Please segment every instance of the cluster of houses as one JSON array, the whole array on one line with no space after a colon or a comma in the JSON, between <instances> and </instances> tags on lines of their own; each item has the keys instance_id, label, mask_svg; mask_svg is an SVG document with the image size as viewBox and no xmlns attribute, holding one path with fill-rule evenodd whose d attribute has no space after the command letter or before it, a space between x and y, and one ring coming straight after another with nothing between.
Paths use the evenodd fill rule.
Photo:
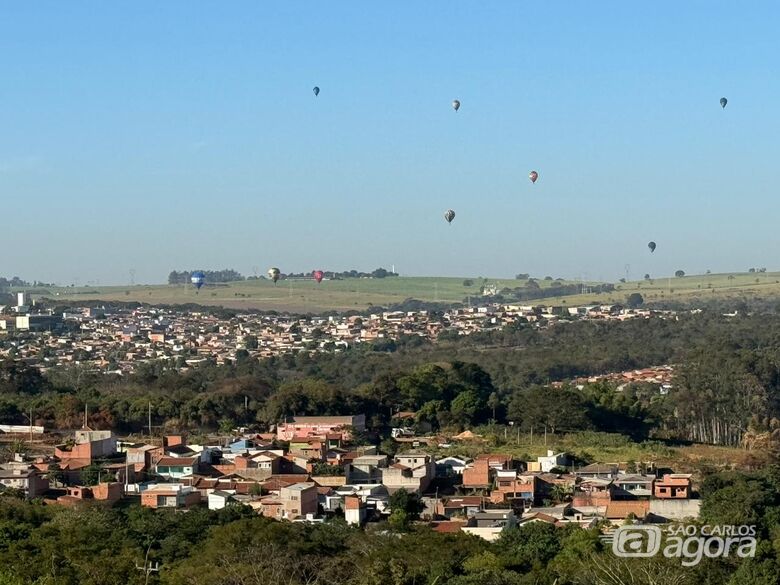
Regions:
<instances>
[{"instance_id":1,"label":"cluster of houses","mask_svg":"<svg viewBox=\"0 0 780 585\"><path fill-rule=\"evenodd\" d=\"M302 317L260 314L246 314L227 319L204 313L168 308L109 309L91 307L69 311L63 314L31 313L32 307L20 304L12 314L0 316L0 358L13 358L44 370L79 363L107 373L132 373L139 363L161 360L182 371L207 361L220 364L235 360L242 355L254 359L289 353L343 350L357 344L415 336L435 340L444 332L466 335L520 323L542 326L573 319L623 319L675 316L670 312L623 308L618 305L592 305L576 307L491 304L479 307L452 309L436 315L425 311L386 311L363 316Z\"/></svg>"},{"instance_id":2,"label":"cluster of houses","mask_svg":"<svg viewBox=\"0 0 780 585\"><path fill-rule=\"evenodd\" d=\"M142 507L184 509L203 505L215 511L229 505L247 505L259 514L279 520L317 522L338 513L355 526L390 515L391 495L401 489L418 495L425 507L422 516L436 531L464 531L494 540L505 528L535 520L558 525L573 523L588 527L605 520L618 524L627 519L664 522L698 516L698 500L694 496L690 475L667 472L634 473L616 464L596 464L575 468L566 454L551 452L532 461L518 461L508 455L487 453L472 459L450 456L437 458L423 451L398 452L394 457L378 452L376 446L352 446L350 433L366 429L364 415L345 416L296 417L277 426L272 433L246 433L220 445L191 444L184 435L167 435L159 445L118 440L110 431L80 430L66 443L55 446L52 454L27 461L21 457L0 466L0 490L10 489L63 506L90 500L112 503L123 498L136 498Z\"/></svg>"}]
</instances>

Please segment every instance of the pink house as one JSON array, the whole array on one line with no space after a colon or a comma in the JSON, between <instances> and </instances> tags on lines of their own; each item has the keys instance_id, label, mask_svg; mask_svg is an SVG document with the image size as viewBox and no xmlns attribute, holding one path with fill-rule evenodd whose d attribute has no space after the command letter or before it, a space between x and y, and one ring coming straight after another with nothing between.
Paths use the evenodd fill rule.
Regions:
<instances>
[{"instance_id":1,"label":"pink house","mask_svg":"<svg viewBox=\"0 0 780 585\"><path fill-rule=\"evenodd\" d=\"M311 436L315 436L320 437L332 432L337 429L344 429L351 427L358 431L365 431L365 415L361 414L359 415L335 416L306 416L292 417L291 421L284 422L279 424L277 430L277 439L287 441L291 441L294 437L301 438ZM349 433L345 432L343 433L347 438Z\"/></svg>"}]
</instances>

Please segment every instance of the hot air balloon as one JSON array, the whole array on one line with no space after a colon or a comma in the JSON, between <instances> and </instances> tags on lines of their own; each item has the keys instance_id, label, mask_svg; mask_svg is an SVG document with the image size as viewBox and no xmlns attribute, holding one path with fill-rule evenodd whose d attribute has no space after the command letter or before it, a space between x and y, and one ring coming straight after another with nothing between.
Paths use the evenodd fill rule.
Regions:
<instances>
[{"instance_id":1,"label":"hot air balloon","mask_svg":"<svg viewBox=\"0 0 780 585\"><path fill-rule=\"evenodd\" d=\"M313 89L315 96L318 96L320 92L320 88L317 86L316 85Z\"/></svg>"},{"instance_id":2,"label":"hot air balloon","mask_svg":"<svg viewBox=\"0 0 780 585\"><path fill-rule=\"evenodd\" d=\"M451 224L451 223L455 217L455 212L451 209L450 209L445 212L444 217L447 222Z\"/></svg>"},{"instance_id":3,"label":"hot air balloon","mask_svg":"<svg viewBox=\"0 0 780 585\"><path fill-rule=\"evenodd\" d=\"M539 175L538 174L536 171L531 171L529 174L529 178L533 184L534 183L537 181Z\"/></svg>"},{"instance_id":4,"label":"hot air balloon","mask_svg":"<svg viewBox=\"0 0 780 585\"><path fill-rule=\"evenodd\" d=\"M312 276L315 281L319 284L323 280L324 274L324 272L320 270L316 270L312 272Z\"/></svg>"},{"instance_id":5,"label":"hot air balloon","mask_svg":"<svg viewBox=\"0 0 780 585\"><path fill-rule=\"evenodd\" d=\"M196 289L196 291L200 289L205 283L205 274L201 271L196 271L192 273L190 278L191 282Z\"/></svg>"},{"instance_id":6,"label":"hot air balloon","mask_svg":"<svg viewBox=\"0 0 780 585\"><path fill-rule=\"evenodd\" d=\"M728 102L728 100L724 97L722 97L720 100L720 105L721 105L724 110L726 106Z\"/></svg>"},{"instance_id":7,"label":"hot air balloon","mask_svg":"<svg viewBox=\"0 0 780 585\"><path fill-rule=\"evenodd\" d=\"M453 100L452 105L453 109L457 112L459 109L461 104L459 100L455 99L457 100Z\"/></svg>"},{"instance_id":8,"label":"hot air balloon","mask_svg":"<svg viewBox=\"0 0 780 585\"><path fill-rule=\"evenodd\" d=\"M277 267L273 267L268 270L268 275L271 280L275 283L279 280L280 275L280 271Z\"/></svg>"},{"instance_id":9,"label":"hot air balloon","mask_svg":"<svg viewBox=\"0 0 780 585\"><path fill-rule=\"evenodd\" d=\"M648 243L648 247L652 253L654 252L656 248L656 244L653 240Z\"/></svg>"}]
</instances>

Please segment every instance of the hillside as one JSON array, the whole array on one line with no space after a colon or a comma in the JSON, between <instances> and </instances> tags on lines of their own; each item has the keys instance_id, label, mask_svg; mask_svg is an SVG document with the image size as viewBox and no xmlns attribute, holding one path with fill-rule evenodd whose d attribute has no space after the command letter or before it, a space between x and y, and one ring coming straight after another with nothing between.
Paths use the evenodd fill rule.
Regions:
<instances>
[{"instance_id":1,"label":"hillside","mask_svg":"<svg viewBox=\"0 0 780 585\"><path fill-rule=\"evenodd\" d=\"M324 281L318 285L314 280L282 280L275 285L268 280L250 280L205 286L198 294L190 285L149 285L94 287L62 287L36 291L37 296L66 301L102 300L107 301L133 301L157 304L173 304L194 303L244 309L308 312L320 312L336 310L364 310L372 306L390 306L410 298L430 302L453 303L466 301L469 296L474 302L481 298L480 289L484 280L477 278L414 277L396 277L380 279L365 278ZM587 292L587 288L597 283L584 283L585 293L526 301L530 304L554 304L623 303L631 293L639 292L646 302L676 301L693 303L715 299L748 299L780 297L780 272L761 273L730 273L661 278L616 284L614 292L604 293ZM501 289L523 287L527 281L511 279L486 279L487 285ZM549 288L555 281L538 279L541 289ZM579 284L572 281L558 281L559 284Z\"/></svg>"}]
</instances>

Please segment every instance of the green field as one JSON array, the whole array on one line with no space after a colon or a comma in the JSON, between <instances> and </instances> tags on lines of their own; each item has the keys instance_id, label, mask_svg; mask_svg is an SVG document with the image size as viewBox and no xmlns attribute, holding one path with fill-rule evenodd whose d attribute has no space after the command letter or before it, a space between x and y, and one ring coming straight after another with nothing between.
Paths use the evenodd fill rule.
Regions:
<instances>
[{"instance_id":1,"label":"green field","mask_svg":"<svg viewBox=\"0 0 780 585\"><path fill-rule=\"evenodd\" d=\"M695 302L716 299L780 298L780 272L767 272L765 273L726 273L659 278L646 281L634 281L616 284L616 290L611 293L594 294L590 293L545 299L546 303L572 305L587 304L595 301L601 303L623 303L631 293L640 293L646 302L673 301Z\"/></svg>"},{"instance_id":2,"label":"green field","mask_svg":"<svg viewBox=\"0 0 780 585\"><path fill-rule=\"evenodd\" d=\"M413 277L392 277L383 279L360 279L326 280L319 284L312 280L281 280L275 286L270 280L252 280L205 286L198 294L191 285L139 285L133 286L48 288L50 298L56 300L78 301L82 300L135 301L156 304L170 304L193 303L248 309L307 312L321 312L331 310L364 310L371 306L387 306L409 298L447 303L464 301L469 296L479 298L482 281L472 277L473 285L464 286L465 278ZM488 284L500 288L521 286L526 282L510 279L487 279ZM549 287L553 281L538 280L541 287Z\"/></svg>"},{"instance_id":3,"label":"green field","mask_svg":"<svg viewBox=\"0 0 780 585\"><path fill-rule=\"evenodd\" d=\"M372 306L389 306L409 298L446 303L462 302L468 298L479 299L482 280L471 277L473 284L464 287L464 278L424 277L393 277L382 279L361 279L327 280L318 285L312 280L282 280L275 285L268 280L252 280L205 286L198 294L191 285L146 285L99 287L67 287L47 289L48 294L40 294L54 300L73 301L99 300L110 301L135 301L153 304L171 304L194 303L232 308L302 312L321 312L333 310L364 310ZM689 301L730 298L780 297L780 272L716 274L665 278L616 284L615 292L597 294L587 291L583 294L527 301L536 304L564 304L570 306L579 304L624 302L630 293L639 292L647 302L670 300ZM524 286L525 281L510 279L487 279L487 283L499 288ZM550 287L554 282L538 279L542 288Z\"/></svg>"}]
</instances>

